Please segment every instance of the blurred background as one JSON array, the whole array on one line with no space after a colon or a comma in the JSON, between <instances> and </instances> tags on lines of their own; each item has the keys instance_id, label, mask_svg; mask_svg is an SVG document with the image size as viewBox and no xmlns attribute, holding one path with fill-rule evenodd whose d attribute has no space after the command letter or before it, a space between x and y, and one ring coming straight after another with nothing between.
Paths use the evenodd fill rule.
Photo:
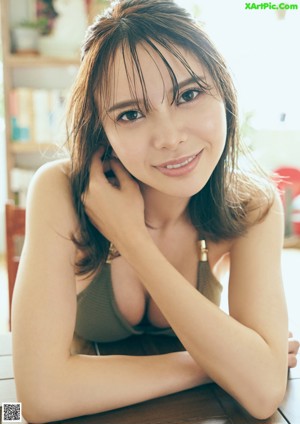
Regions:
<instances>
[{"instance_id":1,"label":"blurred background","mask_svg":"<svg viewBox=\"0 0 300 424\"><path fill-rule=\"evenodd\" d=\"M12 254L15 265L9 267L10 281L12 288L23 236L19 231L8 248L7 241L7 216L4 209L8 200L24 211L28 184L36 169L43 163L65 155L63 145L65 140L64 121L65 102L79 66L80 45L87 26L93 21L94 17L111 3L107 0L1 0L0 90L0 247L1 266L0 271L0 332L8 330L9 293L7 275L8 250L16 250ZM285 177L282 198L285 209L285 225L286 239L283 265L291 311L296 310L295 291L300 294L299 286L300 186L300 61L299 53L300 37L300 9L294 0L290 3L265 3L279 8L275 9L252 7L261 3L249 3L252 8L247 7L245 2L237 0L177 0L180 4L189 9L199 20L225 58L233 76L239 98L241 135L261 165L269 172L276 171Z\"/></svg>"}]
</instances>

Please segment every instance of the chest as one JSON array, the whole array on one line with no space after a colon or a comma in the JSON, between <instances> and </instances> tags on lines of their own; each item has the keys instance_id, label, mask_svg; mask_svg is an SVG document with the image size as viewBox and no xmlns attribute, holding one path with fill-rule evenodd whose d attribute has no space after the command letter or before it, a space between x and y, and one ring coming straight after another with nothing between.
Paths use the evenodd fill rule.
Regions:
<instances>
[{"instance_id":1,"label":"chest","mask_svg":"<svg viewBox=\"0 0 300 424\"><path fill-rule=\"evenodd\" d=\"M164 328L169 326L163 315L147 291L131 266L120 256L111 261L110 269L112 290L115 302L118 309L122 315L131 326L139 324L145 317L152 326ZM153 234L153 239L161 251L168 260L192 286L197 287L198 277L199 251L197 245L198 238L196 233L191 232L188 237L179 235L160 238ZM212 270L217 269L217 266L226 249L225 246L208 243L209 253L209 263ZM88 286L90 281L77 281L77 294ZM163 284L163 274L161 280L156 284Z\"/></svg>"},{"instance_id":2,"label":"chest","mask_svg":"<svg viewBox=\"0 0 300 424\"><path fill-rule=\"evenodd\" d=\"M167 327L168 324L155 303L132 268L122 257L118 257L111 262L111 276L113 292L118 309L131 325L136 325L141 322L144 317L148 322L157 327ZM170 263L183 275L188 282L194 286L198 285L197 284L198 256L197 252L196 244L189 244L185 246L179 245L165 250L163 245L159 247ZM164 275L161 275L161 280L156 284L163 284Z\"/></svg>"}]
</instances>

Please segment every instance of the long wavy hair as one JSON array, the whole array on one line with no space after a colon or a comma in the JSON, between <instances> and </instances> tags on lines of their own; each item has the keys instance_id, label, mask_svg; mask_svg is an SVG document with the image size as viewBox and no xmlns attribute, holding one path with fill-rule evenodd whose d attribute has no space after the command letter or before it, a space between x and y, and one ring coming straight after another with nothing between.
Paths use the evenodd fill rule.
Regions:
<instances>
[{"instance_id":1,"label":"long wavy hair","mask_svg":"<svg viewBox=\"0 0 300 424\"><path fill-rule=\"evenodd\" d=\"M224 102L227 122L227 136L224 150L220 159L203 189L191 198L188 206L191 219L193 224L201 236L215 241L234 238L245 234L250 224L248 217L249 210L255 207L260 211L257 220L262 219L272 203L274 191L269 181L256 166L255 172L243 171L238 164L238 156L243 152L238 133L238 116L236 95L232 80L222 57L200 26L186 11L171 0L120 0L98 17L88 29L82 48L82 62L71 94L68 112L68 143L71 155L71 171L70 178L74 204L80 223L79 232L71 237L83 254L77 264L77 274L84 274L98 270L107 258L110 243L90 222L85 212L81 199L89 183L89 173L92 157L101 145L110 146L102 124L102 119L110 94L110 81L116 52L122 50L125 69L128 69L127 57L130 52L130 66L136 70L143 90L144 106L147 111L151 107L137 52L137 46L142 43L157 52L169 73L173 86L174 100L178 89L178 83L174 72L159 47L166 49L178 59L204 91L209 90L205 82L194 73L181 52L186 50L196 56L212 77L216 88ZM128 74L128 82L134 97L136 92Z\"/></svg>"}]
</instances>

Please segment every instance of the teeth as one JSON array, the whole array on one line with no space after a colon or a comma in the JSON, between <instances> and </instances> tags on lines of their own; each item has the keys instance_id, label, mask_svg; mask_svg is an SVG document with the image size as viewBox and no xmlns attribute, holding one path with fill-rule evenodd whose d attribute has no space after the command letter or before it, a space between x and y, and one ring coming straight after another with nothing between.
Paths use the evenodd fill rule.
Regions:
<instances>
[{"instance_id":1,"label":"teeth","mask_svg":"<svg viewBox=\"0 0 300 424\"><path fill-rule=\"evenodd\" d=\"M196 156L197 155L194 155L183 162L178 164L171 165L167 165L166 168L169 169L174 169L179 168L185 166L193 160Z\"/></svg>"}]
</instances>

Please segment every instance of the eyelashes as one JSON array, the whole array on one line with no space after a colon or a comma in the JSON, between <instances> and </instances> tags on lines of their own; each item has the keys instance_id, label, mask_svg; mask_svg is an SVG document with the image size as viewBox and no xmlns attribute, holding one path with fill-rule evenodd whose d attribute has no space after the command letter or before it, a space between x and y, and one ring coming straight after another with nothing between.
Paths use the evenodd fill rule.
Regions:
<instances>
[{"instance_id":1,"label":"eyelashes","mask_svg":"<svg viewBox=\"0 0 300 424\"><path fill-rule=\"evenodd\" d=\"M193 102L194 101L202 94L205 92L198 87L200 86L198 86L196 87L189 88L178 95L175 100L176 100L176 105L178 106ZM136 122L137 121L145 116L145 114L138 109L131 109L133 110L128 110L121 113L117 116L117 122L126 123L124 124Z\"/></svg>"},{"instance_id":2,"label":"eyelashes","mask_svg":"<svg viewBox=\"0 0 300 424\"><path fill-rule=\"evenodd\" d=\"M131 110L122 113L117 117L117 121L127 121L129 122L134 121L141 118L142 117L142 113L140 111L136 110Z\"/></svg>"},{"instance_id":3,"label":"eyelashes","mask_svg":"<svg viewBox=\"0 0 300 424\"><path fill-rule=\"evenodd\" d=\"M181 104L188 103L194 100L202 93L201 89L197 88L193 88L185 91L181 94L177 100L177 104Z\"/></svg>"}]
</instances>

